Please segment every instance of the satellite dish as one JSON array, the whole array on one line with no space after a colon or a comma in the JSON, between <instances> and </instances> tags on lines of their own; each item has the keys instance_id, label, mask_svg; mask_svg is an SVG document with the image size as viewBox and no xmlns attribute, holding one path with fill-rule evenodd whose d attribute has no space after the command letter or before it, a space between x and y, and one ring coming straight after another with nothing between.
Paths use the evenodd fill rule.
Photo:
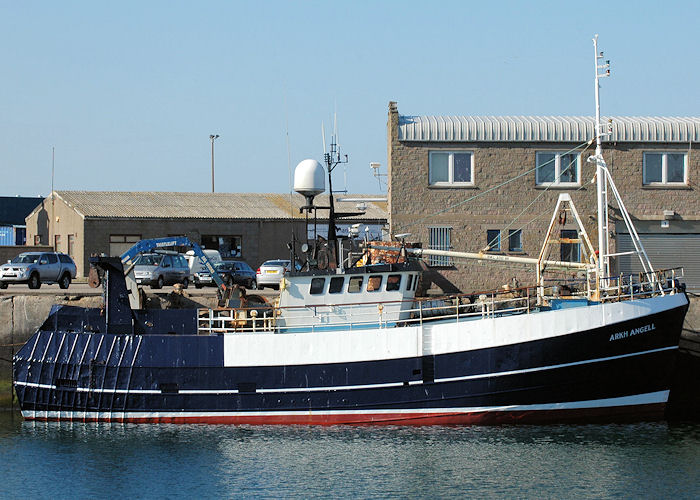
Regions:
<instances>
[{"instance_id":1,"label":"satellite dish","mask_svg":"<svg viewBox=\"0 0 700 500\"><path fill-rule=\"evenodd\" d=\"M307 159L300 162L295 169L294 178L294 190L306 197L308 205L312 205L315 196L325 191L325 171L321 164L317 161L312 159Z\"/></svg>"}]
</instances>

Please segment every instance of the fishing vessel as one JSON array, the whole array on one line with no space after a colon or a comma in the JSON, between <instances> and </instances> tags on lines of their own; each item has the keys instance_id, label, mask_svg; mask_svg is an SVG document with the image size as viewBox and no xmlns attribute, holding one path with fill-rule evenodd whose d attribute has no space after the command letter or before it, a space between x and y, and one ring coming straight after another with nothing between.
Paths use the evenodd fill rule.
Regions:
<instances>
[{"instance_id":1,"label":"fishing vessel","mask_svg":"<svg viewBox=\"0 0 700 500\"><path fill-rule=\"evenodd\" d=\"M156 310L134 308L120 257L91 257L102 278L105 306L99 310L55 305L45 322L14 357L14 387L26 420L108 421L113 422L269 424L483 424L664 419L683 322L688 306L680 269L653 270L604 161L598 97L599 57L596 40L596 151L590 160L596 163L598 198L598 251L592 245L569 194L560 195L542 250L537 259L511 258L534 265L535 286L468 295L421 297L415 295L425 268L420 258L427 255L504 260L504 256L413 248L398 237L399 242L363 242L363 255L346 254L335 232L336 219L352 215L334 213L331 172L342 159L334 145L324 157L325 167L313 159L301 162L295 174L295 188L308 198L304 211L328 210L328 235L300 245L304 268L285 275L275 302L255 301L241 292L223 308ZM606 231L609 193L627 225L644 271L636 276L612 276ZM562 211L576 218L584 262L549 261L547 250L559 242L550 236ZM566 268L577 274L576 283L551 283L544 278L551 268ZM326 172L331 196L328 208L313 205L314 196L324 191Z\"/></svg>"}]
</instances>

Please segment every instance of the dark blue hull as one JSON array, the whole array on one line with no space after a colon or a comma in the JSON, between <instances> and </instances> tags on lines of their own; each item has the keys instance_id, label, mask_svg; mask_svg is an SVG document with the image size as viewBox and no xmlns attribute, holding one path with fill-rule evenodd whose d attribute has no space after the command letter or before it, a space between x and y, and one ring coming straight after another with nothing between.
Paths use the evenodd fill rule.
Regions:
<instances>
[{"instance_id":1,"label":"dark blue hull","mask_svg":"<svg viewBox=\"0 0 700 500\"><path fill-rule=\"evenodd\" d=\"M687 305L596 329L520 343L425 356L337 363L273 366L224 366L224 336L187 335L196 329L195 311L153 311L167 335L144 331L134 335L101 333L100 316L94 311L68 308L58 309L16 355L14 366L15 387L24 417L34 419L98 420L111 421L252 423L402 423L431 424L630 420L663 418ZM653 331L615 341L618 332L645 328L653 324ZM145 318L144 326L157 320Z\"/></svg>"}]
</instances>

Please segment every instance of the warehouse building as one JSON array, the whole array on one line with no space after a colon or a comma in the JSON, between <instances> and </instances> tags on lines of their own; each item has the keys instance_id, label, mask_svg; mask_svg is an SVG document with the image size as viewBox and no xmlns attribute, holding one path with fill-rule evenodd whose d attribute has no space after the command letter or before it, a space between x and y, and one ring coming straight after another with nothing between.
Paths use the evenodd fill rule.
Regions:
<instances>
[{"instance_id":1,"label":"warehouse building","mask_svg":"<svg viewBox=\"0 0 700 500\"><path fill-rule=\"evenodd\" d=\"M50 245L58 251L67 253L75 260L79 276L86 276L89 270L89 256L95 254L119 255L141 239L174 236L184 236L206 248L218 250L224 259L242 259L255 268L267 259L289 258L288 244L294 234L297 241L305 241L305 215L298 212L306 200L299 194L139 192L54 191L53 198L49 196L26 218L27 241L37 245ZM341 232L354 223L360 223L369 228L369 232L379 236L387 220L386 203L372 201L336 202L336 210L344 212L365 212L356 218L344 220L338 225ZM328 205L327 194L316 197L316 204L320 206ZM372 197L353 194L352 199Z\"/></svg>"}]
</instances>

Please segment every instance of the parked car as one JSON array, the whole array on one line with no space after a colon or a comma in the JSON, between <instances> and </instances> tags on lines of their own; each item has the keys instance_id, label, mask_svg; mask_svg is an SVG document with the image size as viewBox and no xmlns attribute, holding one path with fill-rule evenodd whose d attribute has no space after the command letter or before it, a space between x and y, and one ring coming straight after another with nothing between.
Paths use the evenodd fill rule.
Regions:
<instances>
[{"instance_id":1,"label":"parked car","mask_svg":"<svg viewBox=\"0 0 700 500\"><path fill-rule=\"evenodd\" d=\"M262 289L267 286L279 289L280 280L283 278L286 273L291 271L292 268L290 260L267 260L256 270L256 277L258 289ZM295 270L301 269L300 265L296 262L295 266Z\"/></svg>"},{"instance_id":2,"label":"parked car","mask_svg":"<svg viewBox=\"0 0 700 500\"><path fill-rule=\"evenodd\" d=\"M138 284L143 285L149 285L154 289L159 289L166 285L181 283L185 289L188 287L190 279L190 270L187 261L183 255L167 253L147 253L139 256L134 263L134 275Z\"/></svg>"},{"instance_id":3,"label":"parked car","mask_svg":"<svg viewBox=\"0 0 700 500\"><path fill-rule=\"evenodd\" d=\"M195 254L194 250L190 250L185 253L185 257L187 261L190 268L190 273L193 277L197 273L201 271L206 269L202 260L197 256ZM203 249L203 253L212 264L222 261L222 259L219 250L209 249Z\"/></svg>"},{"instance_id":4,"label":"parked car","mask_svg":"<svg viewBox=\"0 0 700 500\"><path fill-rule=\"evenodd\" d=\"M256 273L245 261L222 261L213 263L215 269L226 285L234 284L238 284L250 289L257 289ZM208 270L203 269L193 275L193 280L196 288L201 288L204 286L217 286Z\"/></svg>"},{"instance_id":5,"label":"parked car","mask_svg":"<svg viewBox=\"0 0 700 500\"><path fill-rule=\"evenodd\" d=\"M76 275L76 267L71 257L65 254L56 252L24 252L0 267L0 288L5 289L10 284L27 284L30 289L39 289L42 283L58 283L60 288L67 289Z\"/></svg>"}]
</instances>

